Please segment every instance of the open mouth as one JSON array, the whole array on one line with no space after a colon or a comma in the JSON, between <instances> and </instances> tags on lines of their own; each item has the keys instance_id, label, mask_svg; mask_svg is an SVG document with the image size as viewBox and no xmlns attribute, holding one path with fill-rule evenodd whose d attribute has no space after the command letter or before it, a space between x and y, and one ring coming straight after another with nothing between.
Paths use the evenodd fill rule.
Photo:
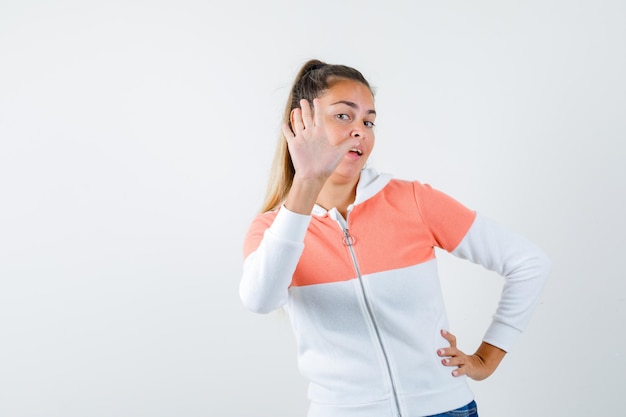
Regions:
<instances>
[{"instance_id":1,"label":"open mouth","mask_svg":"<svg viewBox=\"0 0 626 417\"><path fill-rule=\"evenodd\" d=\"M353 152L359 155L360 157L363 153L360 149L356 148L352 148L348 151L351 152Z\"/></svg>"}]
</instances>

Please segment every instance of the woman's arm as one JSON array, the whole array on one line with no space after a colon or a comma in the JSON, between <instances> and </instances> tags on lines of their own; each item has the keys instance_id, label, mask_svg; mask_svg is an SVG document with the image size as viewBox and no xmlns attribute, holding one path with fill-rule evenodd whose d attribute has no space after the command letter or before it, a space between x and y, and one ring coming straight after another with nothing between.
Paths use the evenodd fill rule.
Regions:
<instances>
[{"instance_id":1,"label":"woman's arm","mask_svg":"<svg viewBox=\"0 0 626 417\"><path fill-rule=\"evenodd\" d=\"M491 324L484 337L484 341L505 351L509 352L512 347L529 322L550 271L550 261L542 250L530 241L478 213L474 222L461 242L451 253L478 264L503 276L505 281L499 302Z\"/></svg>"},{"instance_id":2,"label":"woman's arm","mask_svg":"<svg viewBox=\"0 0 626 417\"><path fill-rule=\"evenodd\" d=\"M267 313L281 307L286 303L288 288L291 283L292 277L304 248L304 239L311 217L310 215L302 215L281 207L269 228L262 217L258 217L251 225L244 243L244 256L243 273L239 289L241 300L246 308L256 313Z\"/></svg>"},{"instance_id":3,"label":"woman's arm","mask_svg":"<svg viewBox=\"0 0 626 417\"><path fill-rule=\"evenodd\" d=\"M505 355L512 347L519 336L526 327L538 300L550 270L550 262L546 255L535 245L523 237L478 214L462 242L451 252L455 255L481 265L502 275L505 280L497 310L478 350L472 355L466 355L456 347L456 338L450 333L441 334L450 342L451 348L439 349L438 354L445 358L441 361L447 366L459 366L452 374L456 376L465 375L477 380L485 379L493 373Z\"/></svg>"}]
</instances>

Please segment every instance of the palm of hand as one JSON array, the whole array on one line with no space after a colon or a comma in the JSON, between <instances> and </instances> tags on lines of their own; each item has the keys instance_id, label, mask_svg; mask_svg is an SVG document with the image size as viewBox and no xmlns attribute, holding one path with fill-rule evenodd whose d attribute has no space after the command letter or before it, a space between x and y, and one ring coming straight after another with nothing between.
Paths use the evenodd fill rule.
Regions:
<instances>
[{"instance_id":1,"label":"palm of hand","mask_svg":"<svg viewBox=\"0 0 626 417\"><path fill-rule=\"evenodd\" d=\"M302 179L325 179L332 174L347 151L355 145L354 141L346 141L336 147L329 142L321 111L313 112L307 100L301 100L301 108L297 108L292 111L292 121L293 131L285 124L282 129L287 141L290 154L297 176ZM318 104L318 99L314 99L314 105Z\"/></svg>"}]
</instances>

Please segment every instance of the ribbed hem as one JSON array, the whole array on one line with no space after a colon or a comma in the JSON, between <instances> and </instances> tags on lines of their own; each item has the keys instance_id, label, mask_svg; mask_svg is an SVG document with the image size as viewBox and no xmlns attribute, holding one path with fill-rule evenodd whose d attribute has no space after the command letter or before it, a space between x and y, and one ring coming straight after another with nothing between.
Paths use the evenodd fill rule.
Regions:
<instances>
[{"instance_id":1,"label":"ribbed hem","mask_svg":"<svg viewBox=\"0 0 626 417\"><path fill-rule=\"evenodd\" d=\"M349 405L321 404L313 402L310 405L307 417L370 417L374 416L379 417L398 417L395 409L394 400L392 399L363 404Z\"/></svg>"},{"instance_id":2,"label":"ribbed hem","mask_svg":"<svg viewBox=\"0 0 626 417\"><path fill-rule=\"evenodd\" d=\"M416 395L401 395L399 399L402 417L420 417L448 412L463 406L473 401L474 396L468 385L464 383L459 385L452 390ZM390 398L384 400L359 404L321 404L312 401L309 410L308 417L398 417L397 410L394 399Z\"/></svg>"},{"instance_id":3,"label":"ribbed hem","mask_svg":"<svg viewBox=\"0 0 626 417\"><path fill-rule=\"evenodd\" d=\"M420 417L438 414L447 412L454 410L467 404L473 400L474 396L467 383L460 384L452 391L444 391L436 393L430 393L421 395L407 396L401 397L402 417Z\"/></svg>"}]
</instances>

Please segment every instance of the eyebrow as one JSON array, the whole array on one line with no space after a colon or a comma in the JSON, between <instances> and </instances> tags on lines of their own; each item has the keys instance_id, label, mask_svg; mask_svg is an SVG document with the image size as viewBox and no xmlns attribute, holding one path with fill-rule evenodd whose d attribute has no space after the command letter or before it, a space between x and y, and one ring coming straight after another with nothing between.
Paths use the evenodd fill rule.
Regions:
<instances>
[{"instance_id":1,"label":"eyebrow","mask_svg":"<svg viewBox=\"0 0 626 417\"><path fill-rule=\"evenodd\" d=\"M356 103L349 101L343 100L341 100L336 102L331 104L331 105L342 104L348 105L350 107L356 109L358 109L358 105ZM376 111L372 109L371 109L367 111L367 114L372 114L376 115Z\"/></svg>"}]
</instances>

